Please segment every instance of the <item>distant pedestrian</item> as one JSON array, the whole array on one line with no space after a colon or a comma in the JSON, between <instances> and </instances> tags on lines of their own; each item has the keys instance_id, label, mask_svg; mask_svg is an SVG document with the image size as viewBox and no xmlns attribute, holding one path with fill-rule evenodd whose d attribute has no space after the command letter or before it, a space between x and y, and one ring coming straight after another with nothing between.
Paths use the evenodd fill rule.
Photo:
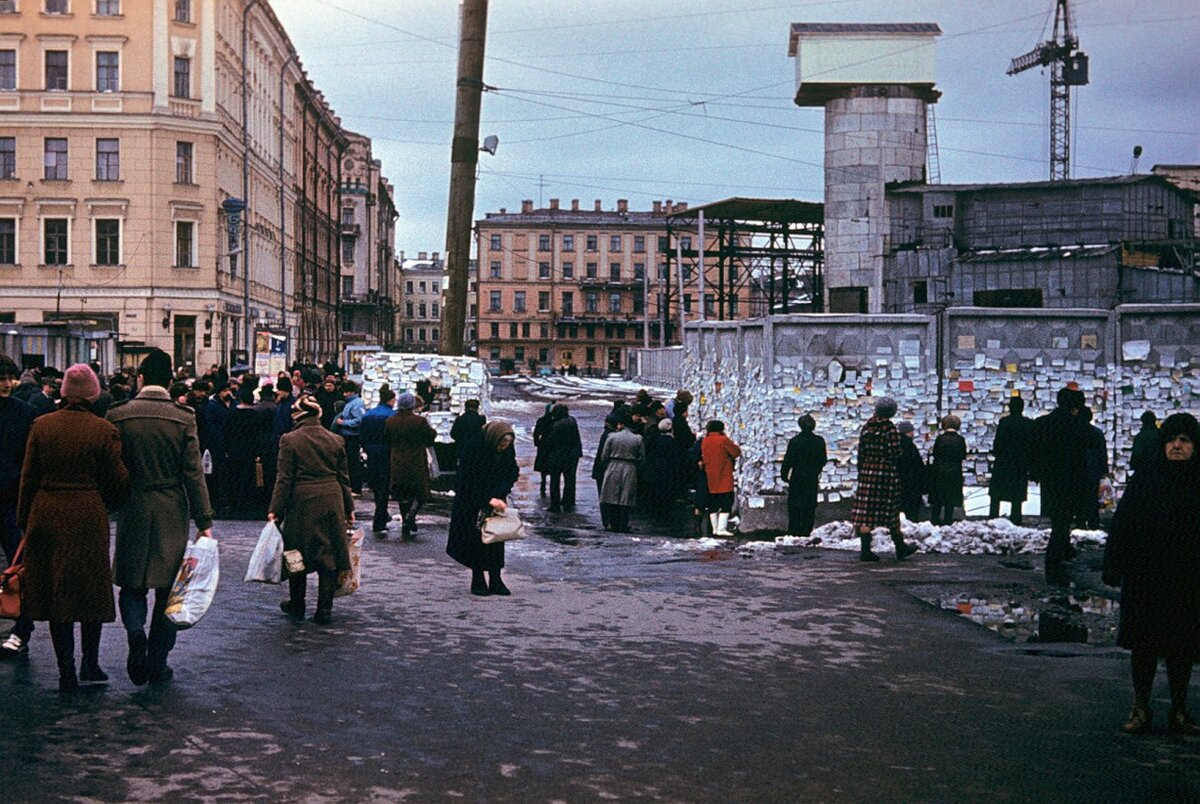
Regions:
<instances>
[{"instance_id":1,"label":"distant pedestrian","mask_svg":"<svg viewBox=\"0 0 1200 804\"><path fill-rule=\"evenodd\" d=\"M19 370L15 362L6 354L0 354L0 544L10 566L16 562L16 551L21 539L21 530L17 524L17 508L19 487L29 430L34 417L33 409L13 394L18 385ZM22 618L17 620L9 634L0 645L0 659L16 658L28 653L28 641L34 628L32 619Z\"/></svg>"},{"instance_id":2,"label":"distant pedestrian","mask_svg":"<svg viewBox=\"0 0 1200 804\"><path fill-rule=\"evenodd\" d=\"M630 513L637 500L639 470L645 459L644 440L629 429L629 416L617 413L616 430L605 439L601 455L605 470L600 499L602 515L607 521L607 529L617 532L630 532Z\"/></svg>"},{"instance_id":3,"label":"distant pedestrian","mask_svg":"<svg viewBox=\"0 0 1200 804\"><path fill-rule=\"evenodd\" d=\"M174 676L167 659L176 641L177 627L166 618L165 607L189 541L189 518L195 525L198 537L212 537L212 511L201 465L196 419L190 408L171 401L165 387L171 376L171 358L156 348L143 359L138 370L141 387L135 398L113 406L106 417L120 430L124 461L130 472L129 494L117 511L113 571L115 584L120 587L119 607L128 642L127 674L134 685L167 683ZM152 589L155 597L147 637L148 595Z\"/></svg>"},{"instance_id":4,"label":"distant pedestrian","mask_svg":"<svg viewBox=\"0 0 1200 804\"><path fill-rule=\"evenodd\" d=\"M601 496L606 465L603 455L604 447L608 437L617 430L617 425L619 417L616 412L611 412L605 417L603 430L599 439L593 461L591 476L596 484L598 497ZM608 508L601 502L600 508L602 523L605 529L609 529Z\"/></svg>"},{"instance_id":5,"label":"distant pedestrian","mask_svg":"<svg viewBox=\"0 0 1200 804\"><path fill-rule=\"evenodd\" d=\"M788 484L788 534L796 536L809 537L813 529L821 474L828 459L825 439L815 434L816 421L811 415L805 414L797 419L801 432L789 440L781 469L781 475L784 482Z\"/></svg>"},{"instance_id":6,"label":"distant pedestrian","mask_svg":"<svg viewBox=\"0 0 1200 804\"><path fill-rule=\"evenodd\" d=\"M534 471L540 473L540 496L544 498L547 494L547 482L549 478L549 472L546 468L546 453L544 441L553 423L551 413L554 403L546 403L543 415L536 420L532 433L532 438L535 450Z\"/></svg>"},{"instance_id":7,"label":"distant pedestrian","mask_svg":"<svg viewBox=\"0 0 1200 804\"><path fill-rule=\"evenodd\" d=\"M425 418L413 412L418 400L414 394L406 391L396 399L396 414L388 419L385 428L385 435L390 448L390 481L391 495L399 504L402 521L402 539L414 538L418 528L417 515L430 495L428 459L428 450L436 441L436 432Z\"/></svg>"},{"instance_id":8,"label":"distant pedestrian","mask_svg":"<svg viewBox=\"0 0 1200 804\"><path fill-rule=\"evenodd\" d=\"M568 406L559 402L551 410L552 423L541 444L544 453L544 466L549 474L550 490L550 512L561 512L563 508L573 508L575 504L577 465L582 456L582 444L577 422L569 413Z\"/></svg>"},{"instance_id":9,"label":"distant pedestrian","mask_svg":"<svg viewBox=\"0 0 1200 804\"><path fill-rule=\"evenodd\" d=\"M1136 472L1154 462L1157 457L1159 440L1157 415L1152 411L1147 410L1142 413L1140 417L1141 428L1133 439L1131 456L1129 462L1129 471Z\"/></svg>"},{"instance_id":10,"label":"distant pedestrian","mask_svg":"<svg viewBox=\"0 0 1200 804\"><path fill-rule=\"evenodd\" d=\"M734 501L734 469L736 460L741 456L740 447L726 435L724 423L718 420L708 421L701 451L701 458L707 482L708 500L708 510L712 535L726 537L734 535L727 529Z\"/></svg>"},{"instance_id":11,"label":"distant pedestrian","mask_svg":"<svg viewBox=\"0 0 1200 804\"><path fill-rule=\"evenodd\" d=\"M649 513L660 522L670 518L676 500L682 489L681 467L672 431L673 425L670 419L664 418L642 438L645 443L646 455L644 477L651 487L651 491L647 498Z\"/></svg>"},{"instance_id":12,"label":"distant pedestrian","mask_svg":"<svg viewBox=\"0 0 1200 804\"><path fill-rule=\"evenodd\" d=\"M480 516L494 512L502 513L508 507L507 499L519 476L514 446L515 436L510 425L493 420L485 425L478 436L464 444L460 457L446 551L449 556L472 571L471 593L479 596L496 595L505 596L511 594L501 577L505 561L505 543L483 544L480 530Z\"/></svg>"},{"instance_id":13,"label":"distant pedestrian","mask_svg":"<svg viewBox=\"0 0 1200 804\"><path fill-rule=\"evenodd\" d=\"M1019 526L1022 521L1022 507L1027 498L1030 466L1035 426L1033 421L1023 415L1025 403L1020 396L1009 399L1008 414L999 421L992 449L993 465L988 489L990 501L989 518L999 518L1001 501L1009 501L1011 508L1009 518L1012 523Z\"/></svg>"},{"instance_id":14,"label":"distant pedestrian","mask_svg":"<svg viewBox=\"0 0 1200 804\"><path fill-rule=\"evenodd\" d=\"M394 405L396 394L385 383L378 390L378 403L363 416L360 434L362 445L367 457L367 484L372 489L375 506L371 529L382 538L386 536L387 525L390 521L389 505L390 495L390 472L391 450L386 434L386 423L395 414Z\"/></svg>"},{"instance_id":15,"label":"distant pedestrian","mask_svg":"<svg viewBox=\"0 0 1200 804\"><path fill-rule=\"evenodd\" d=\"M205 477L209 498L218 516L227 516L230 498L228 463L225 456L225 444L224 431L229 416L233 390L224 382L215 386L214 393L208 400L197 418L199 445L200 453L208 452L211 460L211 472Z\"/></svg>"},{"instance_id":16,"label":"distant pedestrian","mask_svg":"<svg viewBox=\"0 0 1200 804\"><path fill-rule=\"evenodd\" d=\"M239 389L239 404L230 412L224 428L224 454L230 485L230 517L237 520L261 520L265 512L265 503L262 510L258 510L262 496L258 479L261 468L260 446L269 438L271 421L266 418L266 413L254 407L254 391L247 387Z\"/></svg>"},{"instance_id":17,"label":"distant pedestrian","mask_svg":"<svg viewBox=\"0 0 1200 804\"><path fill-rule=\"evenodd\" d=\"M101 394L98 379L87 364L76 364L67 370L62 388L63 407L39 418L31 425L20 481L17 522L25 537L22 559L26 571L21 603L23 619L48 622L59 671L59 691L72 694L80 684L103 684L109 679L97 663L102 624L116 620L109 560L109 508L119 502L126 489L128 474L122 456L120 435L112 424L94 415L89 406ZM74 624L80 622L82 661L77 675L74 657Z\"/></svg>"},{"instance_id":18,"label":"distant pedestrian","mask_svg":"<svg viewBox=\"0 0 1200 804\"><path fill-rule=\"evenodd\" d=\"M704 536L704 523L710 521L708 514L709 499L707 479L702 458L704 435L693 443L686 455L686 463L694 492L692 497L694 522L693 535L698 538ZM710 523L709 531L711 535L712 528Z\"/></svg>"},{"instance_id":19,"label":"distant pedestrian","mask_svg":"<svg viewBox=\"0 0 1200 804\"><path fill-rule=\"evenodd\" d=\"M900 509L909 522L918 522L923 520L922 512L924 501L924 496L927 492L927 468L913 437L915 429L911 421L903 420L896 423L897 430L901 437L901 452L896 462L900 485Z\"/></svg>"},{"instance_id":20,"label":"distant pedestrian","mask_svg":"<svg viewBox=\"0 0 1200 804\"><path fill-rule=\"evenodd\" d=\"M352 493L359 496L362 492L364 473L361 455L360 427L362 418L365 413L365 405L361 398L359 384L347 379L342 385L344 404L340 412L336 417L337 432L343 439L348 461Z\"/></svg>"},{"instance_id":21,"label":"distant pedestrian","mask_svg":"<svg viewBox=\"0 0 1200 804\"><path fill-rule=\"evenodd\" d=\"M872 551L872 531L879 527L887 528L895 547L897 560L903 560L917 551L916 545L907 545L903 540L899 521L900 483L896 463L901 453L901 437L891 420L898 408L893 398L884 397L877 401L873 415L860 431L858 450L858 483L853 502L850 518L859 535L861 544L860 561L878 561L879 557Z\"/></svg>"},{"instance_id":22,"label":"distant pedestrian","mask_svg":"<svg viewBox=\"0 0 1200 804\"><path fill-rule=\"evenodd\" d=\"M1121 588L1118 646L1129 649L1134 697L1133 707L1123 729L1129 734L1149 733L1152 725L1150 702L1159 658L1165 659L1171 704L1167 730L1184 735L1200 735L1200 727L1187 710L1187 698L1193 666L1200 656L1200 454L1200 424L1190 413L1176 413L1167 418L1159 431L1160 443L1155 455L1133 475L1118 505L1109 530L1103 565L1103 581Z\"/></svg>"},{"instance_id":23,"label":"distant pedestrian","mask_svg":"<svg viewBox=\"0 0 1200 804\"><path fill-rule=\"evenodd\" d=\"M935 441L930 454L929 498L932 511L931 520L935 525L951 525L955 520L955 509L964 505L963 479L963 466L967 453L967 443L959 432L961 421L957 415L947 415L941 419L940 424L942 431Z\"/></svg>"},{"instance_id":24,"label":"distant pedestrian","mask_svg":"<svg viewBox=\"0 0 1200 804\"><path fill-rule=\"evenodd\" d=\"M1091 496L1083 501L1084 510L1081 524L1085 528L1092 530L1099 530L1100 490L1102 480L1109 475L1109 468L1107 452L1107 443L1104 433L1093 421L1094 415L1090 408L1085 408L1081 414L1088 424L1088 438L1084 456L1088 484L1091 490Z\"/></svg>"},{"instance_id":25,"label":"distant pedestrian","mask_svg":"<svg viewBox=\"0 0 1200 804\"><path fill-rule=\"evenodd\" d=\"M451 430L451 438L455 443L459 447L479 433L488 419L479 412L480 406L480 399L469 399L464 404L464 411L456 417Z\"/></svg>"},{"instance_id":26,"label":"distant pedestrian","mask_svg":"<svg viewBox=\"0 0 1200 804\"><path fill-rule=\"evenodd\" d=\"M330 624L338 573L351 568L346 526L356 521L344 441L320 425L321 409L315 398L305 393L297 399L292 414L296 427L281 439L278 474L267 516L269 521L278 521L286 550L297 550L302 554L303 570L289 574L289 598L280 604L281 610L293 619L304 619L308 575L315 572L318 577L318 598L312 622L323 625Z\"/></svg>"},{"instance_id":27,"label":"distant pedestrian","mask_svg":"<svg viewBox=\"0 0 1200 804\"><path fill-rule=\"evenodd\" d=\"M1057 392L1057 408L1035 421L1030 477L1041 485L1041 514L1051 519L1051 530L1045 558L1045 575L1047 583L1065 586L1069 580L1064 564L1076 554L1070 540L1071 528L1074 521L1085 516L1089 501L1094 504L1096 490L1088 481L1085 453L1091 435L1089 427L1082 414L1085 404L1084 392L1068 385Z\"/></svg>"}]
</instances>

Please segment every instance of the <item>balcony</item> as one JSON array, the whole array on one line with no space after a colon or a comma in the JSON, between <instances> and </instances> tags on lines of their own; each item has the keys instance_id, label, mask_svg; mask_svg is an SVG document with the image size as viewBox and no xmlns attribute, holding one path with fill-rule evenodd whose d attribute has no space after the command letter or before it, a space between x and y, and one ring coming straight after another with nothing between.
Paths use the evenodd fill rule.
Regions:
<instances>
[{"instance_id":1,"label":"balcony","mask_svg":"<svg viewBox=\"0 0 1200 804\"><path fill-rule=\"evenodd\" d=\"M645 282L641 279L623 278L619 280L613 280L609 278L595 277L586 277L579 280L580 287L610 288L608 289L641 289Z\"/></svg>"},{"instance_id":2,"label":"balcony","mask_svg":"<svg viewBox=\"0 0 1200 804\"><path fill-rule=\"evenodd\" d=\"M344 236L359 236L361 232L361 228L360 224L352 222L347 222L343 221L340 225L340 233Z\"/></svg>"},{"instance_id":3,"label":"balcony","mask_svg":"<svg viewBox=\"0 0 1200 804\"><path fill-rule=\"evenodd\" d=\"M369 293L343 293L340 298L342 306L369 306L377 304L377 296L374 291Z\"/></svg>"}]
</instances>

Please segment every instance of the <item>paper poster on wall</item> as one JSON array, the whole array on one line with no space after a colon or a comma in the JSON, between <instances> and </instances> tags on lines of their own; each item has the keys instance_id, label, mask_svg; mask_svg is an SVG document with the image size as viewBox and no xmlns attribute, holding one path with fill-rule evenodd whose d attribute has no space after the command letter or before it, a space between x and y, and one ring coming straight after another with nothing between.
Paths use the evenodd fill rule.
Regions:
<instances>
[{"instance_id":1,"label":"paper poster on wall","mask_svg":"<svg viewBox=\"0 0 1200 804\"><path fill-rule=\"evenodd\" d=\"M970 393L975 391L975 383L971 380L960 380L958 384L958 390L963 393Z\"/></svg>"},{"instance_id":2,"label":"paper poster on wall","mask_svg":"<svg viewBox=\"0 0 1200 804\"><path fill-rule=\"evenodd\" d=\"M1122 351L1123 359L1127 361L1142 361L1148 358L1151 348L1149 340L1130 340L1124 342L1122 346Z\"/></svg>"}]
</instances>

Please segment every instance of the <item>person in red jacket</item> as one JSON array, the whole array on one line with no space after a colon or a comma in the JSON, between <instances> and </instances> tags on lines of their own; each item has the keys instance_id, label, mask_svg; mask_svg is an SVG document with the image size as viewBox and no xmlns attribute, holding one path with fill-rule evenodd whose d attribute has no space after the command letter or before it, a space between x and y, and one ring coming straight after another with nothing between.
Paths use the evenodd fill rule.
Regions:
<instances>
[{"instance_id":1,"label":"person in red jacket","mask_svg":"<svg viewBox=\"0 0 1200 804\"><path fill-rule=\"evenodd\" d=\"M708 509L713 536L732 536L727 527L734 499L734 482L733 473L735 461L741 454L740 447L724 434L725 424L717 419L708 422L701 448L702 465L708 485L709 499Z\"/></svg>"}]
</instances>

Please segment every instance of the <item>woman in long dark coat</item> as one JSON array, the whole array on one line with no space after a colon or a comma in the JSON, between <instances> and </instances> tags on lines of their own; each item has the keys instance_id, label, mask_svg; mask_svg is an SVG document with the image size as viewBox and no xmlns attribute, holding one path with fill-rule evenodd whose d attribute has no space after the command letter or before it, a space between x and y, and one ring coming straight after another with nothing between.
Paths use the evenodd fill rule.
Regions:
<instances>
[{"instance_id":1,"label":"woman in long dark coat","mask_svg":"<svg viewBox=\"0 0 1200 804\"><path fill-rule=\"evenodd\" d=\"M505 511L507 504L506 500L519 476L514 447L515 437L512 428L506 423L494 421L485 424L478 436L465 443L459 456L454 500L446 550L450 557L472 570L471 593L482 596L511 594L500 577L505 557L505 543L483 544L479 526L480 514Z\"/></svg>"},{"instance_id":2,"label":"woman in long dark coat","mask_svg":"<svg viewBox=\"0 0 1200 804\"><path fill-rule=\"evenodd\" d=\"M417 515L423 505L430 498L430 482L427 451L434 444L437 434L425 418L413 412L417 401L412 393L404 392L397 398L395 415L389 417L385 427L385 436L390 448L390 480L391 498L399 502L403 522L402 537L406 539L414 538L417 531Z\"/></svg>"},{"instance_id":3,"label":"woman in long dark coat","mask_svg":"<svg viewBox=\"0 0 1200 804\"><path fill-rule=\"evenodd\" d=\"M540 485L540 496L545 497L547 493L547 481L549 477L549 471L546 467L546 451L544 442L553 424L551 413L554 403L546 403L544 414L535 423L532 433L532 438L535 449L534 471L539 472L541 476Z\"/></svg>"},{"instance_id":4,"label":"woman in long dark coat","mask_svg":"<svg viewBox=\"0 0 1200 804\"><path fill-rule=\"evenodd\" d=\"M48 621L60 674L59 691L72 692L82 683L105 683L108 677L97 665L102 624L116 620L109 557L110 536L108 510L124 495L128 478L117 427L95 415L88 405L100 396L98 379L86 364L78 364L67 370L62 389L63 408L38 418L31 427L22 472L18 505L18 524L26 536L23 560L26 570L21 613L32 621ZM83 660L77 677L74 659L74 625L80 623Z\"/></svg>"},{"instance_id":5,"label":"woman in long dark coat","mask_svg":"<svg viewBox=\"0 0 1200 804\"><path fill-rule=\"evenodd\" d=\"M661 521L669 518L682 486L678 453L672 431L673 423L671 419L662 419L649 432L645 438L646 460L644 471L645 477L653 487L653 492L649 498L649 511L657 519Z\"/></svg>"},{"instance_id":6,"label":"woman in long dark coat","mask_svg":"<svg viewBox=\"0 0 1200 804\"><path fill-rule=\"evenodd\" d=\"M1200 423L1189 413L1177 413L1167 418L1160 429L1160 445L1154 459L1134 473L1114 515L1106 545L1103 568L1104 582L1121 587L1118 645L1130 650L1134 703L1123 729L1129 733L1147 733L1151 727L1150 698L1159 658L1165 658L1172 705L1168 721L1169 730L1185 734L1200 734L1200 727L1187 711L1187 697L1193 665L1200 657L1200 454Z\"/></svg>"},{"instance_id":7,"label":"woman in long dark coat","mask_svg":"<svg viewBox=\"0 0 1200 804\"><path fill-rule=\"evenodd\" d=\"M272 521L280 520L285 550L299 550L303 555L304 570L289 576L289 598L280 604L283 612L294 618L304 619L307 574L315 571L318 576L318 599L313 623L330 624L333 595L336 589L338 572L351 569L346 532L348 522L354 523L354 512L344 440L321 426L321 407L313 396L304 393L296 402L293 409L294 430L281 437L277 477L267 518Z\"/></svg>"},{"instance_id":8,"label":"woman in long dark coat","mask_svg":"<svg viewBox=\"0 0 1200 804\"><path fill-rule=\"evenodd\" d=\"M899 408L893 399L885 397L876 402L874 413L860 431L858 454L858 482L849 519L859 535L861 544L860 561L879 561L872 549L872 531L879 527L887 528L894 543L898 560L902 560L916 551L915 545L905 545L901 534L899 518L900 485L896 462L901 453L900 434L891 420Z\"/></svg>"},{"instance_id":9,"label":"woman in long dark coat","mask_svg":"<svg viewBox=\"0 0 1200 804\"><path fill-rule=\"evenodd\" d=\"M229 412L224 429L224 448L227 468L229 473L232 504L231 518L240 520L261 519L264 512L261 506L256 467L262 456L261 450L263 439L269 437L272 420L265 411L254 407L254 389L247 387L239 389L239 405Z\"/></svg>"},{"instance_id":10,"label":"woman in long dark coat","mask_svg":"<svg viewBox=\"0 0 1200 804\"><path fill-rule=\"evenodd\" d=\"M929 495L932 512L931 521L936 525L950 525L954 520L954 509L964 505L963 480L963 464L967 454L966 440L958 432L961 422L958 416L948 415L941 419L942 433L937 437L931 450L931 463L929 481Z\"/></svg>"},{"instance_id":11,"label":"woman in long dark coat","mask_svg":"<svg viewBox=\"0 0 1200 804\"><path fill-rule=\"evenodd\" d=\"M921 521L921 515L927 484L927 475L925 463L913 439L915 428L911 421L903 420L896 425L901 437L901 453L896 462L900 485L900 510L911 523Z\"/></svg>"},{"instance_id":12,"label":"woman in long dark coat","mask_svg":"<svg viewBox=\"0 0 1200 804\"><path fill-rule=\"evenodd\" d=\"M1000 501L1009 501L1011 506L1010 521L1015 525L1020 525L1022 520L1021 509L1027 498L1034 422L1023 415L1025 401L1020 397L1013 397L1008 404L1009 413L1000 420L992 448L993 464L988 489L990 500L989 518L999 518Z\"/></svg>"}]
</instances>

